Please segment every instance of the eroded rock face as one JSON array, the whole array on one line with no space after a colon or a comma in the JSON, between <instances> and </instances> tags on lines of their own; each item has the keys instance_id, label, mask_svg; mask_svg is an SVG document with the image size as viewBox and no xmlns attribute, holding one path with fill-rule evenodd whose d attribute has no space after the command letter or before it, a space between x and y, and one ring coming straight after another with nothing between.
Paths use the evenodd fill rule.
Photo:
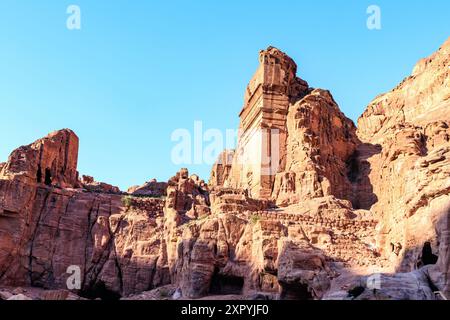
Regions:
<instances>
[{"instance_id":1,"label":"eroded rock face","mask_svg":"<svg viewBox=\"0 0 450 320\"><path fill-rule=\"evenodd\" d=\"M81 269L82 282L81 293L89 297L111 298L146 290L152 287L153 282L160 284L168 281L168 277L163 274L164 270L157 271L155 264L159 256L159 245L161 240L163 207L162 201L157 199L139 200L147 202L143 205L139 203L128 208L124 207L121 196L117 195L95 193L86 193L79 190L60 190L43 186L31 187L20 182L12 183L0 181L0 189L8 193L16 191L10 187L17 187L20 192L21 197L10 203L0 216L0 265L1 283L11 285L31 285L49 289L66 288L66 282L69 276L68 269L72 265Z\"/></svg>"},{"instance_id":2,"label":"eroded rock face","mask_svg":"<svg viewBox=\"0 0 450 320\"><path fill-rule=\"evenodd\" d=\"M107 193L118 194L121 192L119 188L106 183L100 182L95 181L94 177L83 175L81 180L80 182L82 187L87 190L91 192Z\"/></svg>"},{"instance_id":3,"label":"eroded rock face","mask_svg":"<svg viewBox=\"0 0 450 320\"><path fill-rule=\"evenodd\" d=\"M210 182L209 180L209 185L215 187L220 187L224 186L230 175L234 154L234 150L224 150L219 156L211 171Z\"/></svg>"},{"instance_id":4,"label":"eroded rock face","mask_svg":"<svg viewBox=\"0 0 450 320\"><path fill-rule=\"evenodd\" d=\"M429 256L440 257L440 274L447 274L450 267L449 262L443 263L448 241L445 237L448 227L446 223L449 214L450 198L450 128L450 70L450 41L447 41L435 54L419 62L414 69L413 74L392 91L378 97L371 103L358 122L358 135L365 144L358 148L359 154L356 160L356 167L361 169L357 176L357 197L380 220L378 245L384 255L389 258L395 270L406 272L414 270L430 262L423 259L423 252L429 250ZM441 279L436 287L441 290L448 290L448 282Z\"/></svg>"},{"instance_id":5,"label":"eroded rock face","mask_svg":"<svg viewBox=\"0 0 450 320\"><path fill-rule=\"evenodd\" d=\"M298 100L309 92L308 84L296 76L297 66L293 60L281 51L272 47L260 52L260 64L255 74L248 85L245 94L243 109L240 114L239 139L228 178L223 186L243 189L247 189L251 197L269 199L271 195L275 176L284 166L286 154L286 143L287 135L286 120L291 100Z\"/></svg>"},{"instance_id":6,"label":"eroded rock face","mask_svg":"<svg viewBox=\"0 0 450 320\"><path fill-rule=\"evenodd\" d=\"M163 197L167 195L167 190L168 184L165 182L159 182L155 179L152 180L147 182L141 186L138 186L130 187L127 192L130 194L137 196L146 196L158 198L159 197Z\"/></svg>"},{"instance_id":7,"label":"eroded rock face","mask_svg":"<svg viewBox=\"0 0 450 320\"><path fill-rule=\"evenodd\" d=\"M385 94L379 96L370 103L366 110L358 121L358 134L361 140L375 142L379 139L383 139L384 133L392 127L399 124L406 123L421 125L429 123L433 121L446 120L448 116L448 108L450 101L450 79L449 75L450 71L448 67L450 63L450 40L447 40L439 50L429 57L420 60L414 69L412 75L403 80L395 89Z\"/></svg>"},{"instance_id":8,"label":"eroded rock face","mask_svg":"<svg viewBox=\"0 0 450 320\"><path fill-rule=\"evenodd\" d=\"M0 290L0 299L7 299L20 294L67 300L70 294L90 298L115 299L128 296L132 299L168 299L212 297L269 297L275 299L430 299L449 295L450 249L450 193L449 45L448 41L437 53L419 63L412 75L392 91L375 99L360 119L358 130L340 111L329 91L310 88L305 81L296 76L297 66L286 54L272 47L260 52L260 66L248 86L241 116L239 144L236 151L225 151L213 167L209 185L183 168L166 183L153 180L122 193L114 187L85 175L79 181L77 170L78 139L71 130L61 130L13 152L6 163L0 163L0 286L39 287L50 291L39 293ZM80 268L81 287L69 294L67 290L68 267ZM277 137L261 135L252 136L257 130L264 132L275 130ZM271 150L268 163L264 161L264 150Z\"/></svg>"},{"instance_id":9,"label":"eroded rock face","mask_svg":"<svg viewBox=\"0 0 450 320\"><path fill-rule=\"evenodd\" d=\"M296 76L297 66L286 54L274 48L270 47L260 53L260 65L249 85L246 93L244 107L240 115L241 119L239 140L232 164L226 159L227 151L220 156L212 172L212 185L246 189L252 198L272 199L279 205L284 206L297 203L303 199L321 197L331 195L345 199L352 199L352 187L347 175L347 163L354 153L359 141L356 136L356 126L339 109L330 92L325 90L309 88L308 84Z\"/></svg>"},{"instance_id":10,"label":"eroded rock face","mask_svg":"<svg viewBox=\"0 0 450 320\"><path fill-rule=\"evenodd\" d=\"M278 279L281 288L280 293L281 299L303 300L312 299L321 299L330 286L330 279L336 276L329 265L324 254L319 250L310 246L308 241L300 241L287 241L282 244L278 268Z\"/></svg>"},{"instance_id":11,"label":"eroded rock face","mask_svg":"<svg viewBox=\"0 0 450 320\"><path fill-rule=\"evenodd\" d=\"M128 204L122 195L115 195L116 189L105 184L99 184L89 177L85 177L78 183L76 169L78 139L71 131L62 130L36 142L29 146L20 148L13 153L3 168L0 183L0 282L6 285L35 286L47 289L67 288L68 268L74 266L81 271L81 288L76 292L91 298L113 298L146 290L154 286L169 283L167 268L156 266L160 253L160 244L162 239L164 199L135 199ZM35 175L39 168L53 167L51 183L40 182ZM84 191L95 186L95 190ZM35 154L43 154L41 159ZM65 185L70 187L60 188Z\"/></svg>"},{"instance_id":12,"label":"eroded rock face","mask_svg":"<svg viewBox=\"0 0 450 320\"><path fill-rule=\"evenodd\" d=\"M0 173L0 179L15 179L30 184L35 183L61 187L61 188L76 187L78 184L78 175L77 168L79 139L70 129L65 129L50 134L46 137L37 141L30 145L19 148L12 153L8 161L3 167Z\"/></svg>"},{"instance_id":13,"label":"eroded rock face","mask_svg":"<svg viewBox=\"0 0 450 320\"><path fill-rule=\"evenodd\" d=\"M286 146L286 164L284 170L278 173L275 178L275 183L272 195L278 205L285 205L298 203L304 199L322 197L332 195L342 199L352 199L352 188L347 173L347 162L355 151L358 141L356 134L356 128L351 120L347 119L339 109L332 96L328 91L316 89L299 101L290 106L286 124L288 136Z\"/></svg>"}]
</instances>

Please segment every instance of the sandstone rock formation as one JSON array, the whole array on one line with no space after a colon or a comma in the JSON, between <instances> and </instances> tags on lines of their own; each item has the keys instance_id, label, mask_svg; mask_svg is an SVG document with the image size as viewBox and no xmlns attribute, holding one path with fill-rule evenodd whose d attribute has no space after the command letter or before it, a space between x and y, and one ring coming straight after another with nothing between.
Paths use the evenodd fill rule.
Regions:
<instances>
[{"instance_id":1,"label":"sandstone rock formation","mask_svg":"<svg viewBox=\"0 0 450 320\"><path fill-rule=\"evenodd\" d=\"M244 107L240 115L241 119L239 140L236 152L227 151L222 154L213 168L211 181L211 185L247 189L251 197L271 199L279 205L295 204L304 199L333 195L339 198L352 199L352 187L347 175L347 162L353 154L359 141L356 136L356 127L339 109L330 92L323 90L310 88L306 82L296 76L297 66L287 55L275 48L270 47L260 53L260 66L247 87ZM229 160L231 154L234 158L231 164Z\"/></svg>"},{"instance_id":2,"label":"sandstone rock formation","mask_svg":"<svg viewBox=\"0 0 450 320\"><path fill-rule=\"evenodd\" d=\"M30 184L42 184L64 188L76 187L78 183L77 160L78 162L78 148L79 142L78 138L71 130L65 129L51 134L44 138L30 145L19 148L12 153L7 163L3 165L0 174L0 179L5 179L19 181Z\"/></svg>"},{"instance_id":3,"label":"sandstone rock formation","mask_svg":"<svg viewBox=\"0 0 450 320\"><path fill-rule=\"evenodd\" d=\"M80 182L83 188L91 192L108 193L113 193L117 194L120 193L120 189L117 187L106 183L100 182L95 181L94 177L83 175L81 180Z\"/></svg>"},{"instance_id":4,"label":"sandstone rock formation","mask_svg":"<svg viewBox=\"0 0 450 320\"><path fill-rule=\"evenodd\" d=\"M297 66L293 60L284 53L272 46L267 49L260 52L260 65L250 82L245 93L244 106L240 114L241 121L239 129L240 133L238 146L234 155L233 163L225 186L248 189L250 196L257 198L269 198L272 191L274 176L284 165L286 154L285 146L287 137L286 120L291 100L301 98L309 92L308 83L296 76Z\"/></svg>"},{"instance_id":5,"label":"sandstone rock formation","mask_svg":"<svg viewBox=\"0 0 450 320\"><path fill-rule=\"evenodd\" d=\"M296 75L297 66L286 54L272 47L260 52L260 64L246 91L237 149L224 151L212 169L209 185L183 168L166 183L153 180L122 193L115 187L86 176L79 180L77 170L78 138L71 130L61 130L13 152L6 163L0 165L0 299L21 298L60 299L93 298L112 299L187 299L207 297L294 299L436 299L450 296L450 118L449 70L450 44L449 40L429 58L420 61L413 73L392 91L376 98L359 119L357 128L339 109L330 92L312 88ZM67 285L73 266L80 271L80 287L68 292ZM31 287L22 292L13 287Z\"/></svg>"},{"instance_id":6,"label":"sandstone rock formation","mask_svg":"<svg viewBox=\"0 0 450 320\"><path fill-rule=\"evenodd\" d=\"M432 262L434 256L439 257L439 261L435 268L439 268L440 272L430 274L432 281L438 289L445 291L448 297L448 279L442 275L448 274L450 266L445 253L448 249L448 220L450 213L450 151L450 38L438 51L428 58L420 60L414 69L413 74L392 91L376 98L358 120L358 136L365 143L358 148L359 153L355 160L356 168L365 167L356 179L358 179L356 196L367 205L372 202L371 211L379 222L378 248L391 262L396 271L410 271ZM367 182L371 185L372 195L367 193L367 188L358 188ZM430 251L424 256L424 251L428 246Z\"/></svg>"},{"instance_id":7,"label":"sandstone rock formation","mask_svg":"<svg viewBox=\"0 0 450 320\"><path fill-rule=\"evenodd\" d=\"M159 241L158 233L155 229L164 205L161 199L143 199L129 207L125 206L121 195L106 194L103 188L94 193L85 191L78 182L76 168L78 139L71 131L62 130L32 144L14 151L2 171L0 183L0 282L6 285L36 286L48 289L66 288L66 282L69 275L67 271L70 266L77 266L82 272L82 285L79 292L88 297L113 297L147 289L151 286L152 280L147 285L142 280L142 271L149 280L153 275L147 272L153 266L147 259L157 259L158 253L154 256L154 241ZM39 167L49 174L40 179ZM133 250L141 254L133 256ZM134 233L135 227L139 232ZM60 188L64 185L70 187Z\"/></svg>"},{"instance_id":8,"label":"sandstone rock formation","mask_svg":"<svg viewBox=\"0 0 450 320\"><path fill-rule=\"evenodd\" d=\"M225 182L228 180L232 166L232 163L234 155L234 150L224 150L219 156L211 171L211 174L209 182L210 186L224 186Z\"/></svg>"},{"instance_id":9,"label":"sandstone rock formation","mask_svg":"<svg viewBox=\"0 0 450 320\"><path fill-rule=\"evenodd\" d=\"M290 106L286 124L288 135L286 146L286 165L280 172L276 174L272 197L278 205L294 204L306 199L332 195L342 199L352 199L352 188L347 172L347 162L353 154L358 143L353 122L344 116L328 91L317 89Z\"/></svg>"}]
</instances>

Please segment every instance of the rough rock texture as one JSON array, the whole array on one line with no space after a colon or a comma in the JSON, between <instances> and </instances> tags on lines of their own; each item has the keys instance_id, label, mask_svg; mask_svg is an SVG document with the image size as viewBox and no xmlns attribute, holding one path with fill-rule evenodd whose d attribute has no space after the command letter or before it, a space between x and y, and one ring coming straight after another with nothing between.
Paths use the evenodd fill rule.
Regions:
<instances>
[{"instance_id":1,"label":"rough rock texture","mask_svg":"<svg viewBox=\"0 0 450 320\"><path fill-rule=\"evenodd\" d=\"M67 269L71 266L79 266L82 276L82 286L79 292L89 297L101 296L107 298L149 289L155 280L155 286L168 281L163 271L157 274L155 264L159 256L159 248L154 245L160 243L161 233L157 230L159 225L161 230L164 202L159 199L137 199L128 206L122 195L107 194L103 188L94 193L83 191L78 183L76 167L78 139L70 130L62 130L32 144L14 151L2 171L0 185L0 283L7 285L39 286L48 289L66 288L66 282L69 276ZM50 168L51 183L38 182L39 168ZM71 188L59 188L64 185Z\"/></svg>"},{"instance_id":2,"label":"rough rock texture","mask_svg":"<svg viewBox=\"0 0 450 320\"><path fill-rule=\"evenodd\" d=\"M231 171L234 154L234 150L224 150L219 156L211 171L211 174L209 182L209 186L223 186L229 177Z\"/></svg>"},{"instance_id":3,"label":"rough rock texture","mask_svg":"<svg viewBox=\"0 0 450 320\"><path fill-rule=\"evenodd\" d=\"M0 300L48 300L52 301L75 300L87 300L67 290L45 290L40 288L32 287L24 287L26 288L19 287L15 288L11 287L0 287Z\"/></svg>"},{"instance_id":4,"label":"rough rock texture","mask_svg":"<svg viewBox=\"0 0 450 320\"><path fill-rule=\"evenodd\" d=\"M325 300L435 300L441 297L435 294L429 284L429 277L426 269L421 269L406 273L386 274L378 273L367 276L358 277L350 276L350 280L346 279L347 281L341 283L341 277L337 279L334 283L332 290L329 290L323 298Z\"/></svg>"},{"instance_id":5,"label":"rough rock texture","mask_svg":"<svg viewBox=\"0 0 450 320\"><path fill-rule=\"evenodd\" d=\"M2 168L0 172L0 179L7 179L24 182L30 184L36 183L65 188L74 187L78 185L78 174L77 170L78 152L79 139L71 130L67 129L52 133L28 146L20 147L11 154L8 161Z\"/></svg>"},{"instance_id":6,"label":"rough rock texture","mask_svg":"<svg viewBox=\"0 0 450 320\"><path fill-rule=\"evenodd\" d=\"M295 204L303 199L321 197L331 195L345 199L352 199L352 187L347 175L347 162L353 154L359 142L356 136L356 126L339 109L330 92L323 90L309 88L308 84L296 76L297 66L288 56L277 49L271 47L260 53L260 66L248 86L243 110L240 115L241 119L239 141L232 165L228 160L230 152L224 152L219 158L217 164L213 167L211 185L247 189L251 197L272 199L279 205Z\"/></svg>"},{"instance_id":7,"label":"rough rock texture","mask_svg":"<svg viewBox=\"0 0 450 320\"><path fill-rule=\"evenodd\" d=\"M420 60L414 69L412 76L408 77L394 90L378 97L371 103L358 122L358 135L364 143L358 149L358 154L354 162L356 169L361 168L360 172L354 175L357 181L356 193L363 207L370 208L375 217L380 220L378 243L380 250L390 261L396 271L411 271L429 263L435 263L438 256L439 261L435 268L440 272L430 274L434 283L438 289L448 292L449 281L447 276L450 266L448 258L448 221L450 213L450 66L450 39L437 52L428 58Z\"/></svg>"},{"instance_id":8,"label":"rough rock texture","mask_svg":"<svg viewBox=\"0 0 450 320\"><path fill-rule=\"evenodd\" d=\"M427 58L421 59L414 68L412 75L403 80L398 86L388 93L380 95L370 103L366 110L358 121L358 135L363 140L368 140L375 142L379 139L383 139L384 133L391 128L399 124L405 123L409 123L417 125L425 125L431 122L441 120L446 120L448 113L448 108L450 101L450 82L449 75L450 71L448 67L450 63L450 39L448 39L438 51Z\"/></svg>"},{"instance_id":9,"label":"rough rock texture","mask_svg":"<svg viewBox=\"0 0 450 320\"><path fill-rule=\"evenodd\" d=\"M63 190L42 186L29 186L19 182L13 182L2 180L0 184L1 193L17 195L19 197L3 198L0 219L0 279L3 284L12 285L29 285L42 287L48 289L65 288L68 275L67 270L68 266L79 266L82 274L82 291L86 296L91 297L133 293L139 290L147 290L152 284L151 260L159 256L158 248L155 253L154 243L159 241L157 229L159 216L162 216L163 203L153 203L154 211L149 210L149 205L144 206L145 210L141 210L137 207L124 208L122 197L117 195L86 193L79 190ZM141 280L148 279L148 284Z\"/></svg>"},{"instance_id":10,"label":"rough rock texture","mask_svg":"<svg viewBox=\"0 0 450 320\"><path fill-rule=\"evenodd\" d=\"M248 86L241 116L239 143L236 151L224 151L212 169L209 185L183 168L166 183L151 181L122 193L111 185L96 182L89 175L78 179L77 167L78 139L71 130L61 130L13 152L6 163L0 163L0 286L0 299L48 299L57 300L86 298L119 299L188 299L204 297L242 299L440 299L450 296L450 165L449 40L437 53L419 62L412 75L390 92L375 98L358 121L358 128L341 113L329 91L309 88L307 83L296 76L297 65L285 54L272 46L260 53L260 66ZM79 267L81 278L81 288L67 292L68 267ZM31 289L9 289L20 286Z\"/></svg>"},{"instance_id":11,"label":"rough rock texture","mask_svg":"<svg viewBox=\"0 0 450 320\"><path fill-rule=\"evenodd\" d=\"M286 121L291 99L298 99L309 92L308 84L303 80L296 77L297 66L293 60L284 53L272 46L260 52L260 65L250 82L245 93L244 106L240 114L239 139L231 170L225 186L230 187L248 189L250 196L257 198L269 198L273 189L274 176L284 165L286 154L285 146L287 137Z\"/></svg>"},{"instance_id":12,"label":"rough rock texture","mask_svg":"<svg viewBox=\"0 0 450 320\"><path fill-rule=\"evenodd\" d=\"M271 196L267 198L268 193L251 193L252 196L272 199L280 206L297 204L304 208L306 199L317 199L329 195L352 201L350 211L356 216L362 214L379 222L376 228L376 241L369 244L381 257L371 265L378 268L401 272L410 272L429 264L433 264L427 277L436 288L448 295L448 274L450 266L448 258L448 221L450 213L449 179L450 161L449 147L450 71L450 39L433 55L420 61L414 69L413 74L392 91L378 97L371 103L358 122L358 132L353 124L342 115L329 93L322 90L304 89L297 99L290 97L287 116L268 121L257 115L259 106L256 102L251 108L254 112L241 113L241 133L237 153L243 160L255 152L247 146L246 141L252 141L253 127L244 125L248 122L266 128L269 122L285 130L286 139L280 139L280 163L274 178L271 173L259 179L241 179L240 188L251 190L265 189L271 191ZM284 56L269 48L262 56L283 57L270 64L284 71L285 75L295 74L295 69ZM263 104L262 113L274 110L283 115L277 104ZM255 143L264 150L270 148L270 141L262 139ZM233 163L232 172L246 170L246 161L243 165ZM285 76L283 84L288 86L293 77ZM261 171L265 164L261 161L251 165L256 166ZM262 86L269 85L273 81L263 77ZM289 90L281 90L277 98L286 96ZM266 101L263 89L262 97L258 100ZM231 175L231 183L225 185L232 185L235 178ZM350 260L358 260L356 255Z\"/></svg>"},{"instance_id":13,"label":"rough rock texture","mask_svg":"<svg viewBox=\"0 0 450 320\"><path fill-rule=\"evenodd\" d=\"M129 188L127 192L130 194L137 196L161 197L163 197L167 195L167 190L168 184L165 182L159 182L155 179L151 180L152 181L147 182L141 186L134 186Z\"/></svg>"},{"instance_id":14,"label":"rough rock texture","mask_svg":"<svg viewBox=\"0 0 450 320\"><path fill-rule=\"evenodd\" d=\"M342 199L352 199L352 188L347 173L347 162L354 152L358 143L355 133L356 129L352 121L346 118L339 109L331 94L327 91L317 89L290 106L287 118L287 128L288 136L286 145L284 146L286 155L286 164L284 169L276 175L272 196L279 205L295 204L305 199L333 195Z\"/></svg>"}]
</instances>

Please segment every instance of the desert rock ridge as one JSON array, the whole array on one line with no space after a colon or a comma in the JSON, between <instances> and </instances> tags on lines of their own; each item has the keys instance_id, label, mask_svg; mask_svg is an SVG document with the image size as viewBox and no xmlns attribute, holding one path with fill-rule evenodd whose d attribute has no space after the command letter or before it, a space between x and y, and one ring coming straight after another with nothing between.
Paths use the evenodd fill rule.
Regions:
<instances>
[{"instance_id":1,"label":"desert rock ridge","mask_svg":"<svg viewBox=\"0 0 450 320\"><path fill-rule=\"evenodd\" d=\"M238 299L441 299L449 296L450 242L450 38L436 53L418 62L411 75L391 91L374 99L358 121L358 127L342 113L329 90L311 88L298 74L297 65L288 55L273 47L260 51L260 64L245 91L244 105L240 114L240 134L237 149L224 151L212 169L209 184L183 168L166 183L153 180L124 192L115 187L78 174L77 167L79 141L74 131L63 129L13 151L7 162L0 164L0 299L22 294L41 299L97 298L108 299L165 299L174 297L187 299L231 297ZM81 288L67 292L68 266L79 266L82 275ZM266 150L272 150L269 164L263 159ZM24 293L17 287L30 288Z\"/></svg>"}]
</instances>

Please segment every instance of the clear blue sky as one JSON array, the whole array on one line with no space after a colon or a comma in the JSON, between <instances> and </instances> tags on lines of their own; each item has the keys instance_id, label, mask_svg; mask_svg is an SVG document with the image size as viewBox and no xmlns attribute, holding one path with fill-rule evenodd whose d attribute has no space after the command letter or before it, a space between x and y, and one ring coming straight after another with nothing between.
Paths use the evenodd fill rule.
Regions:
<instances>
[{"instance_id":1,"label":"clear blue sky","mask_svg":"<svg viewBox=\"0 0 450 320\"><path fill-rule=\"evenodd\" d=\"M21 145L30 143L52 131L66 127L74 130L80 138L79 172L124 188L155 178L167 181L180 167L171 162L171 151L174 145L170 138L174 129L185 128L193 131L194 120L201 120L205 129L216 128L223 130L238 127L238 114L242 106L244 88L257 67L259 50L273 44L287 53L299 64L298 74L313 86L330 90L346 115L356 121L370 100L393 87L410 73L417 60L434 52L450 35L450 2L446 0L408 1L343 1L269 1L259 0L195 1L15 0L1 0L0 8L0 161L5 161L12 150ZM379 5L382 11L382 30L372 32L366 28L366 8L372 4ZM80 5L82 30L70 31L66 28L66 9L71 4ZM207 180L209 176L210 165L188 166Z\"/></svg>"}]
</instances>

